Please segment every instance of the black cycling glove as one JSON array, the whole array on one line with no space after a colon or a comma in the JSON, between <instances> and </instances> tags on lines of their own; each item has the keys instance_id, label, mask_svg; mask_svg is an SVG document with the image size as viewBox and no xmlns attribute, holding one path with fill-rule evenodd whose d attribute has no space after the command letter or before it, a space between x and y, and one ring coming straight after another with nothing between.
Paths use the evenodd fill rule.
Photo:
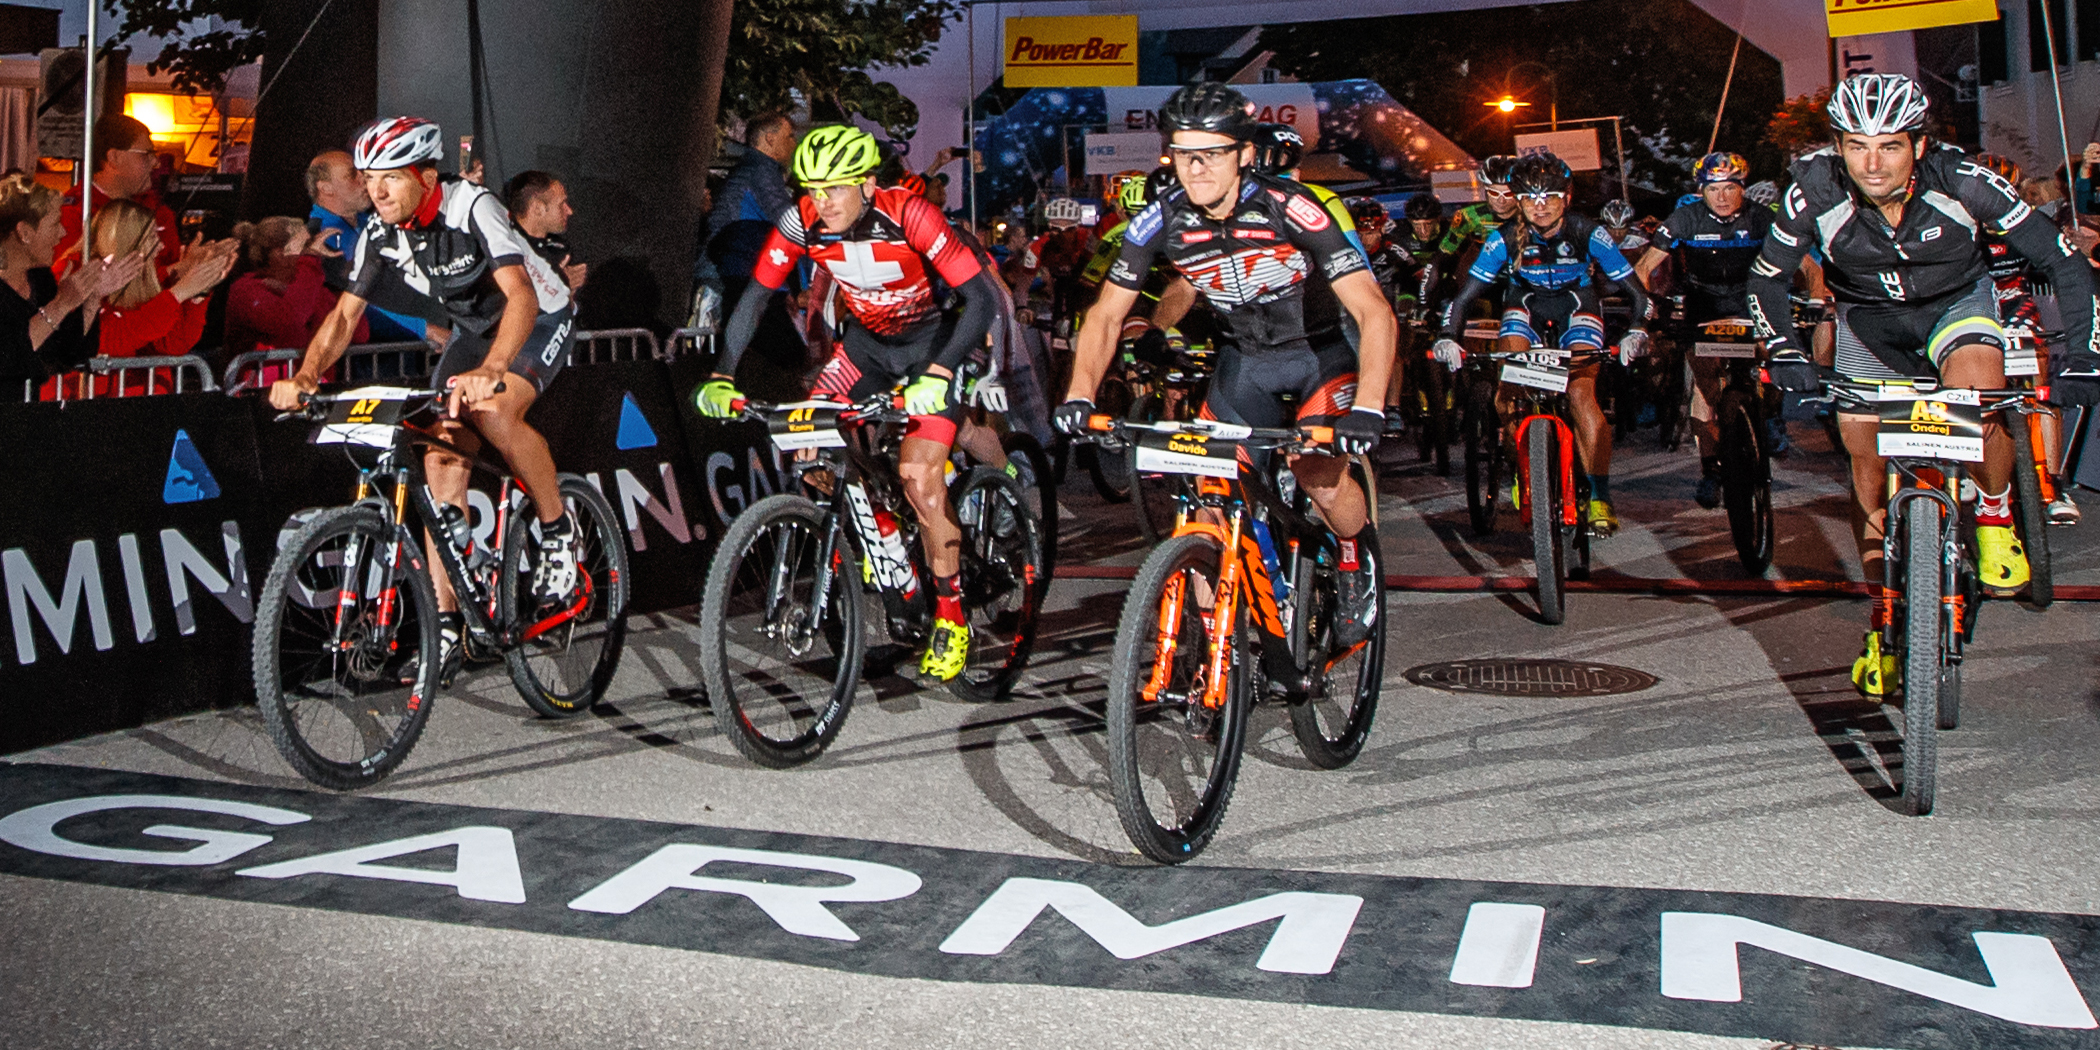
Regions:
<instances>
[{"instance_id":1,"label":"black cycling glove","mask_svg":"<svg viewBox=\"0 0 2100 1050\"><path fill-rule=\"evenodd\" d=\"M1783 349L1773 353L1765 367L1770 382L1783 391L1794 393L1814 393L1821 389L1822 384L1813 363L1797 349Z\"/></svg>"},{"instance_id":2,"label":"black cycling glove","mask_svg":"<svg viewBox=\"0 0 2100 1050\"><path fill-rule=\"evenodd\" d=\"M1088 432L1088 419L1097 412L1094 403L1086 399L1072 399L1060 405L1053 411L1052 418L1053 426L1059 431L1072 436L1085 436Z\"/></svg>"},{"instance_id":3,"label":"black cycling glove","mask_svg":"<svg viewBox=\"0 0 2100 1050\"><path fill-rule=\"evenodd\" d=\"M1367 454L1378 445L1386 424L1385 414L1381 409L1357 406L1334 423L1335 443L1339 451L1346 455Z\"/></svg>"}]
</instances>

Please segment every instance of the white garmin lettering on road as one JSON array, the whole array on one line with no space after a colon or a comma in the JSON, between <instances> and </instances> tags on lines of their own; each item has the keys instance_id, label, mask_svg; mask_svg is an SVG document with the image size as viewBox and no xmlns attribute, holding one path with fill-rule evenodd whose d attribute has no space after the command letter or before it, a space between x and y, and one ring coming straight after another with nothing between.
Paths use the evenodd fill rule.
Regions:
<instances>
[{"instance_id":1,"label":"white garmin lettering on road","mask_svg":"<svg viewBox=\"0 0 2100 1050\"><path fill-rule=\"evenodd\" d=\"M1054 909L1120 960L1142 957L1273 919L1282 920L1256 964L1257 969L1281 973L1325 974L1331 972L1364 900L1354 895L1301 892L1279 893L1154 926L1146 925L1089 887L1075 882L1011 877L939 946L944 954L995 955L1003 953L1046 907Z\"/></svg>"},{"instance_id":2,"label":"white garmin lettering on road","mask_svg":"<svg viewBox=\"0 0 2100 1050\"><path fill-rule=\"evenodd\" d=\"M1737 916L1706 913L1663 912L1660 919L1661 993L1669 998L1723 1002L1742 1001L1738 945L1745 944L2011 1022L2044 1027L2086 1029L2100 1027L2048 937L1988 932L1972 933L1993 985L1982 985L1836 943Z\"/></svg>"},{"instance_id":3,"label":"white garmin lettering on road","mask_svg":"<svg viewBox=\"0 0 2100 1050\"><path fill-rule=\"evenodd\" d=\"M1523 988L1532 986L1546 909L1536 905L1489 902L1471 904L1449 977L1450 983L1486 987Z\"/></svg>"},{"instance_id":4,"label":"white garmin lettering on road","mask_svg":"<svg viewBox=\"0 0 2100 1050\"><path fill-rule=\"evenodd\" d=\"M505 827L469 826L240 870L236 874L254 878L279 879L318 874L453 886L461 898L520 905L526 901L512 833ZM370 862L454 846L458 851L453 871L381 865Z\"/></svg>"},{"instance_id":5,"label":"white garmin lettering on road","mask_svg":"<svg viewBox=\"0 0 2100 1050\"><path fill-rule=\"evenodd\" d=\"M802 936L856 942L861 938L824 905L833 902L878 902L900 899L918 892L923 880L910 870L869 862L805 854L672 843L568 903L571 909L617 915L630 913L670 888L737 895L749 899L786 931ZM747 879L706 877L696 873L713 861L824 872L852 879L844 886L808 886L773 884Z\"/></svg>"},{"instance_id":6,"label":"white garmin lettering on road","mask_svg":"<svg viewBox=\"0 0 2100 1050\"><path fill-rule=\"evenodd\" d=\"M171 825L154 825L141 830L144 835L197 842L201 845L187 851L139 850L82 843L57 835L55 825L67 819L92 813L123 809L167 809L222 814L279 826L308 822L312 817L299 812L239 802L165 795L107 795L74 799L33 806L0 818L0 840L26 850L68 858L135 864L171 866L206 866L218 864L272 841L274 836Z\"/></svg>"}]
</instances>

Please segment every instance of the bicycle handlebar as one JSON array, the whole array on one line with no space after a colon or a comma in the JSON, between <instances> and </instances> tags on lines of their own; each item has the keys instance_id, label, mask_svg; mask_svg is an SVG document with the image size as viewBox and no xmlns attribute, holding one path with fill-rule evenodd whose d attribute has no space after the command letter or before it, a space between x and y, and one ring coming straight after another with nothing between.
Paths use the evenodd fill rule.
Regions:
<instances>
[{"instance_id":1,"label":"bicycle handlebar","mask_svg":"<svg viewBox=\"0 0 2100 1050\"><path fill-rule=\"evenodd\" d=\"M1136 431L1172 434L1193 433L1255 448L1281 448L1295 446L1320 452L1315 446L1332 446L1336 437L1331 426L1314 425L1294 428L1258 428L1200 420L1187 422L1164 421L1146 422L1123 420L1104 414L1096 414L1088 418L1088 430L1108 435Z\"/></svg>"}]
</instances>

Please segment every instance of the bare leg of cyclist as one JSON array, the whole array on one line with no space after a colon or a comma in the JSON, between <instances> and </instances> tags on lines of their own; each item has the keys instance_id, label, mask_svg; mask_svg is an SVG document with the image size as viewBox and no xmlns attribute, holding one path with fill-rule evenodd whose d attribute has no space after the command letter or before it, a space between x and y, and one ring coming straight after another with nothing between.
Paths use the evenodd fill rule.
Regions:
<instances>
[{"instance_id":1,"label":"bare leg of cyclist","mask_svg":"<svg viewBox=\"0 0 2100 1050\"><path fill-rule=\"evenodd\" d=\"M948 499L946 469L952 446L947 442L907 436L900 445L899 472L905 493L916 513L929 568L934 578L935 612L927 648L920 665L921 674L946 682L960 674L966 665L970 634L959 599L961 530Z\"/></svg>"},{"instance_id":2,"label":"bare leg of cyclist","mask_svg":"<svg viewBox=\"0 0 2100 1050\"><path fill-rule=\"evenodd\" d=\"M1357 536L1369 521L1364 491L1347 472L1348 460L1343 457L1312 455L1290 457L1290 466L1300 487L1305 490L1331 531L1339 537L1347 538Z\"/></svg>"},{"instance_id":3,"label":"bare leg of cyclist","mask_svg":"<svg viewBox=\"0 0 2100 1050\"><path fill-rule=\"evenodd\" d=\"M469 460L437 448L430 448L424 456L424 468L427 482L435 500L466 509L471 467ZM470 428L456 421L442 419L436 428L440 435L452 444L468 452L479 451L481 441ZM434 570L431 574L440 613L455 613L459 610L457 598L448 573ZM426 534L426 565L442 566L436 546L438 538L434 531Z\"/></svg>"},{"instance_id":4,"label":"bare leg of cyclist","mask_svg":"<svg viewBox=\"0 0 2100 1050\"><path fill-rule=\"evenodd\" d=\"M560 520L564 512L555 465L544 437L524 421L524 416L537 396L532 386L521 378L513 377L503 391L464 410L476 430L498 451L533 501L538 519L544 524Z\"/></svg>"},{"instance_id":5,"label":"bare leg of cyclist","mask_svg":"<svg viewBox=\"0 0 2100 1050\"><path fill-rule=\"evenodd\" d=\"M978 463L1001 469L1007 468L1007 458L996 430L985 424L977 421L977 413L973 412L964 419L959 426L955 445L962 449Z\"/></svg>"},{"instance_id":6,"label":"bare leg of cyclist","mask_svg":"<svg viewBox=\"0 0 2100 1050\"><path fill-rule=\"evenodd\" d=\"M1876 417L1853 413L1838 413L1840 435L1850 460L1853 501L1853 526L1865 580L1874 599L1862 652L1853 665L1851 676L1857 690L1872 698L1888 694L1898 670L1893 657L1882 650L1879 632L1887 624L1893 608L1893 595L1884 588L1883 542L1886 524L1886 465L1878 454L1877 437L1879 421Z\"/></svg>"},{"instance_id":7,"label":"bare leg of cyclist","mask_svg":"<svg viewBox=\"0 0 2100 1050\"><path fill-rule=\"evenodd\" d=\"M1977 389L2003 389L2006 385L2001 351L1994 347L1965 344L1950 351L1939 367L1943 384L1950 387ZM1985 460L1973 467L1972 475L1979 490L1986 494L2006 492L2010 484L2013 456L2013 445L1999 413L1986 418L1984 424Z\"/></svg>"},{"instance_id":8,"label":"bare leg of cyclist","mask_svg":"<svg viewBox=\"0 0 2100 1050\"><path fill-rule=\"evenodd\" d=\"M1598 402L1596 390L1601 364L1592 363L1574 369L1570 376L1568 395L1575 441L1584 468L1595 477L1609 476L1613 445L1610 426Z\"/></svg>"}]
</instances>

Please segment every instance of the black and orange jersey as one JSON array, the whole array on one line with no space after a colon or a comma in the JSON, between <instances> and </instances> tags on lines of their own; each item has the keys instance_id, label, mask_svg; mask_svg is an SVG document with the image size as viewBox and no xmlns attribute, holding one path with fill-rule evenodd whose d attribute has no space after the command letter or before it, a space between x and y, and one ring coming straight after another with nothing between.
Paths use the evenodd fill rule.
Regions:
<instances>
[{"instance_id":1,"label":"black and orange jersey","mask_svg":"<svg viewBox=\"0 0 2100 1050\"><path fill-rule=\"evenodd\" d=\"M937 208L923 198L900 188L877 188L858 222L845 233L832 233L819 222L814 201L805 195L780 216L760 253L753 280L773 291L785 285L797 261L806 256L823 267L836 282L840 299L861 327L883 336L897 336L937 318L941 307L933 277L937 274L950 288L960 288L983 271L976 257L959 240Z\"/></svg>"}]
</instances>

